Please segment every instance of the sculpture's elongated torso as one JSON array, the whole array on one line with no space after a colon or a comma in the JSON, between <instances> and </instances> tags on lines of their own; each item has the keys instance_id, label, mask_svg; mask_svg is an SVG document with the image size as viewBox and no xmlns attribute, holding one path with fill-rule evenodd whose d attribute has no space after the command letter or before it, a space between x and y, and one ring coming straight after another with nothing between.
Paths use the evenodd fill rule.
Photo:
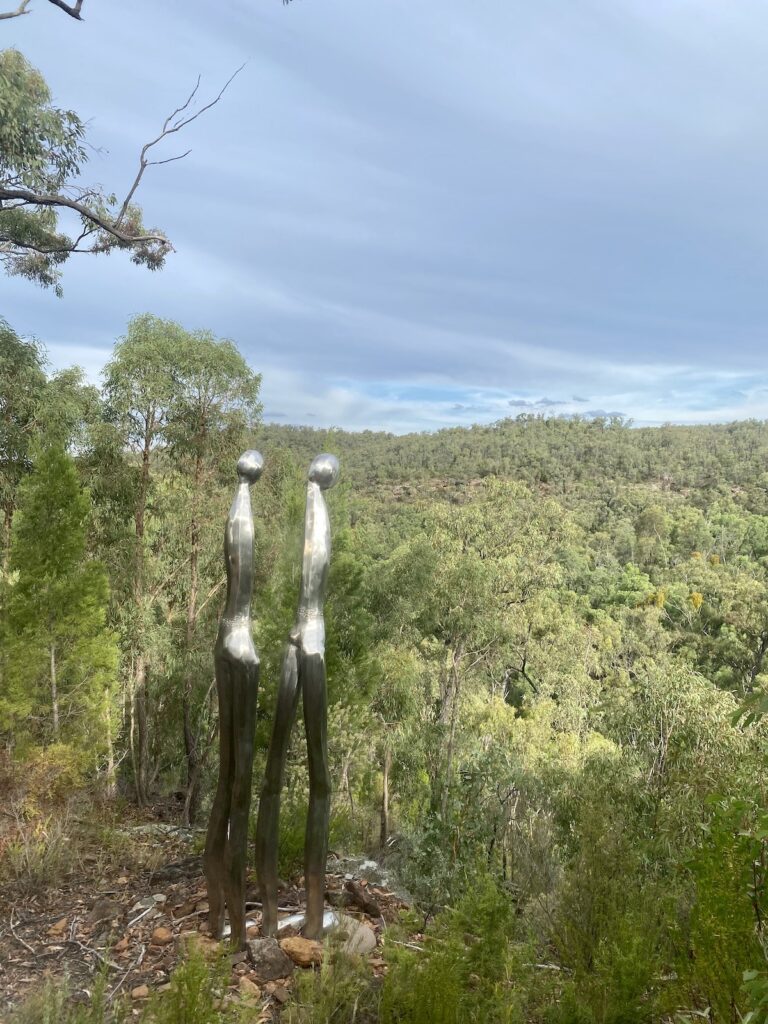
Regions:
<instances>
[{"instance_id":1,"label":"sculpture's elongated torso","mask_svg":"<svg viewBox=\"0 0 768 1024\"><path fill-rule=\"evenodd\" d=\"M262 934L275 934L277 927L277 852L280 798L290 735L295 717L299 695L303 698L304 719L307 742L310 788L305 847L305 881L307 892L307 910L303 934L316 939L322 932L323 907L330 804L330 782L327 753L327 703L325 673L325 629L323 609L331 549L330 524L323 491L333 486L338 478L338 463L333 455L321 455L314 460L310 468L307 490L301 584L297 616L285 653L256 829L256 864L262 898Z\"/></svg>"},{"instance_id":2,"label":"sculpture's elongated torso","mask_svg":"<svg viewBox=\"0 0 768 1024\"><path fill-rule=\"evenodd\" d=\"M225 907L229 915L232 944L241 949L245 942L245 872L247 856L247 832L251 793L252 768L259 675L259 659L253 643L250 614L253 579L253 546L254 536L249 487L261 476L263 460L259 452L250 451L243 454L238 463L238 488L226 522L224 544L227 585L226 605L220 621L214 653L214 659L219 707L220 753L219 778L210 817L204 857L204 866L208 888L210 931L217 939L223 932Z\"/></svg>"}]
</instances>

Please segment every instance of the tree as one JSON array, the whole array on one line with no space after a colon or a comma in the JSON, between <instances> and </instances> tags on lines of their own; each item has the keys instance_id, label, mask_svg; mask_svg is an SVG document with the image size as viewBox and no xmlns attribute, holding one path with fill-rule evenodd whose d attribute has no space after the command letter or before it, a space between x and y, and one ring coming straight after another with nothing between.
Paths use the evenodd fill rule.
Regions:
<instances>
[{"instance_id":1,"label":"tree","mask_svg":"<svg viewBox=\"0 0 768 1024\"><path fill-rule=\"evenodd\" d=\"M3 566L7 565L17 488L31 466L29 450L41 401L47 382L40 345L22 340L5 321L0 320L0 429L0 504L3 514Z\"/></svg>"},{"instance_id":2,"label":"tree","mask_svg":"<svg viewBox=\"0 0 768 1024\"><path fill-rule=\"evenodd\" d=\"M148 634L151 626L150 590L147 584L146 561L147 552L146 521L150 493L154 483L155 461L165 442L168 413L174 390L172 368L183 337L182 329L149 314L135 317L129 324L127 335L115 347L113 357L105 368L105 416L114 429L118 443L128 456L133 488L133 547L130 563L126 568L126 599L131 603L123 631L123 641L129 662L128 697L132 759L137 799L140 806L146 805L149 764L149 725L147 715Z\"/></svg>"},{"instance_id":3,"label":"tree","mask_svg":"<svg viewBox=\"0 0 768 1024\"><path fill-rule=\"evenodd\" d=\"M134 777L139 804L147 803L150 772L150 725L148 681L159 632L168 627L173 635L161 644L180 669L180 699L186 767L187 814L194 816L201 772L200 730L194 725L194 681L209 676L211 637L198 647L197 627L201 606L201 583L209 590L202 602L207 606L221 584L221 523L232 481L227 462L236 460L245 436L259 417L260 376L252 371L231 341L220 341L207 331L188 331L176 323L145 314L133 319L105 371L105 412L127 457L134 493L132 564L126 567L129 609L122 632L129 662L129 694ZM151 545L152 528L162 530ZM180 613L184 621L178 638Z\"/></svg>"},{"instance_id":4,"label":"tree","mask_svg":"<svg viewBox=\"0 0 768 1024\"><path fill-rule=\"evenodd\" d=\"M6 567L18 487L32 467L31 451L44 436L49 441L55 440L66 448L76 443L83 446L86 426L98 416L98 394L94 388L84 383L80 368L69 368L48 378L44 349L37 341L20 338L6 322L0 319L0 470L0 506L3 515L2 562Z\"/></svg>"},{"instance_id":5,"label":"tree","mask_svg":"<svg viewBox=\"0 0 768 1024\"><path fill-rule=\"evenodd\" d=\"M21 276L60 293L61 265L74 253L106 253L118 248L129 251L133 262L153 270L160 268L173 245L161 231L144 228L141 210L133 200L148 167L183 159L190 151L162 159L153 159L154 147L184 128L217 103L239 70L233 74L215 98L193 111L200 80L185 101L166 118L158 135L143 146L136 175L127 194L121 201L98 185L80 185L77 181L87 161L84 123L75 112L54 107L46 80L17 49L0 50L0 256L7 273ZM56 5L79 17L80 1L74 14L64 3ZM70 225L63 231L58 220L62 215ZM12 15L27 13L25 4Z\"/></svg>"},{"instance_id":6,"label":"tree","mask_svg":"<svg viewBox=\"0 0 768 1024\"><path fill-rule=\"evenodd\" d=\"M1 711L4 730L39 743L76 742L82 749L104 751L114 773L112 753L112 696L116 677L118 654L114 636L105 625L109 590L103 566L86 557L86 534L90 509L89 495L80 488L76 467L61 445L52 443L38 453L34 470L21 486L20 510L14 523L10 560L11 582L6 608L6 660Z\"/></svg>"}]
</instances>

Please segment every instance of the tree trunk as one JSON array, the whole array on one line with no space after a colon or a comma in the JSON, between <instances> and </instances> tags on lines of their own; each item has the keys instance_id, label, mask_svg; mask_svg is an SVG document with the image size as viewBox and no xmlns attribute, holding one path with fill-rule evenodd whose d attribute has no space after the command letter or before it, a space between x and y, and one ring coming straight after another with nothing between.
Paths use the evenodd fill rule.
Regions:
<instances>
[{"instance_id":1,"label":"tree trunk","mask_svg":"<svg viewBox=\"0 0 768 1024\"><path fill-rule=\"evenodd\" d=\"M13 512L13 505L10 503L5 505L4 509L3 532L3 557L2 559L3 569L7 571L9 562L11 539Z\"/></svg>"},{"instance_id":2,"label":"tree trunk","mask_svg":"<svg viewBox=\"0 0 768 1024\"><path fill-rule=\"evenodd\" d=\"M134 765L135 769L135 785L138 807L146 807L148 803L147 781L148 775L148 754L149 742L147 717L146 664L143 653L136 658L135 667L135 680L134 705L136 741Z\"/></svg>"},{"instance_id":3,"label":"tree trunk","mask_svg":"<svg viewBox=\"0 0 768 1024\"><path fill-rule=\"evenodd\" d=\"M51 643L50 650L50 679L52 706L52 716L53 734L55 742L59 742L60 734L59 705L57 682L57 669L55 651L55 647Z\"/></svg>"},{"instance_id":4,"label":"tree trunk","mask_svg":"<svg viewBox=\"0 0 768 1024\"><path fill-rule=\"evenodd\" d=\"M445 818L450 790L450 775L452 767L461 679L459 667L463 654L463 644L461 643L455 648L449 648L440 685L440 700L436 718L437 739L438 745L431 774L431 792L430 805L433 813L439 813Z\"/></svg>"},{"instance_id":5,"label":"tree trunk","mask_svg":"<svg viewBox=\"0 0 768 1024\"><path fill-rule=\"evenodd\" d=\"M116 775L112 729L112 724L110 714L109 688L105 686L104 693L104 705L105 735L107 751L107 763L105 793L109 799L113 799L116 794Z\"/></svg>"},{"instance_id":6,"label":"tree trunk","mask_svg":"<svg viewBox=\"0 0 768 1024\"><path fill-rule=\"evenodd\" d=\"M186 621L186 659L183 698L183 726L186 763L186 792L183 817L183 824L192 825L196 820L199 808L200 770L198 745L192 722L192 701L194 685L193 664L194 643L197 621L197 608L199 584L199 522L195 510L201 488L202 474L202 456L198 453L195 463L193 494L193 509L190 527L190 579Z\"/></svg>"},{"instance_id":7,"label":"tree trunk","mask_svg":"<svg viewBox=\"0 0 768 1024\"><path fill-rule=\"evenodd\" d=\"M154 424L154 411L148 410L145 420L146 425L142 455L142 463L135 515L135 554L133 592L135 605L139 612L139 622L138 633L135 639L136 653L134 661L132 724L132 733L137 740L132 749L134 769L134 780L137 802L140 807L147 806L148 747L149 749L146 683L147 667L144 646L143 623L141 619L144 600L144 559L143 544L145 528L144 522L150 474L150 455Z\"/></svg>"},{"instance_id":8,"label":"tree trunk","mask_svg":"<svg viewBox=\"0 0 768 1024\"><path fill-rule=\"evenodd\" d=\"M459 664L463 653L462 646L452 653L452 661L450 669L451 682L450 689L451 698L450 703L449 728L446 749L444 776L441 799L441 815L445 820L450 789L450 785L458 712L460 684Z\"/></svg>"},{"instance_id":9,"label":"tree trunk","mask_svg":"<svg viewBox=\"0 0 768 1024\"><path fill-rule=\"evenodd\" d=\"M382 851L385 849L389 834L389 778L391 767L392 754L389 746L385 746L382 769L382 796L380 830L380 847Z\"/></svg>"}]
</instances>

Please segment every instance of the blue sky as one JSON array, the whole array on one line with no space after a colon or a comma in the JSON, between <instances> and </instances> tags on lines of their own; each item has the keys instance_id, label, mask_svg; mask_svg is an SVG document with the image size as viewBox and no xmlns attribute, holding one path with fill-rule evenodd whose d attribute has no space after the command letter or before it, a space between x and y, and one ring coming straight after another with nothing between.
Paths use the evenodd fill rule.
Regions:
<instances>
[{"instance_id":1,"label":"blue sky","mask_svg":"<svg viewBox=\"0 0 768 1024\"><path fill-rule=\"evenodd\" d=\"M218 106L189 128L180 145L193 151L183 162L151 170L139 194L147 223L164 228L178 249L162 272L153 275L118 253L108 258L73 257L65 269L63 300L22 281L0 279L0 312L20 332L43 340L55 365L81 364L94 380L131 315L147 311L232 338L264 378L265 416L276 421L407 431L494 420L528 410L566 414L623 413L639 423L718 421L768 415L768 127L768 10L762 0L471 0L293 0L232 0L223 6L187 0L86 1L81 25L39 0L31 15L0 23L2 45L16 45L44 72L58 103L87 117L93 153L85 176L120 193L130 185L140 147L202 74L202 94L210 96L243 61L248 63Z\"/></svg>"}]
</instances>

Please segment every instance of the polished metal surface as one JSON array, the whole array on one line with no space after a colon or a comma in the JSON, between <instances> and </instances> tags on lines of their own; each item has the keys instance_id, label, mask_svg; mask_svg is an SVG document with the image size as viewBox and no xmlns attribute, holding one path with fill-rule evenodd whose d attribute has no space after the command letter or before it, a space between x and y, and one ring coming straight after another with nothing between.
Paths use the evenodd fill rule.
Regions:
<instances>
[{"instance_id":1,"label":"polished metal surface","mask_svg":"<svg viewBox=\"0 0 768 1024\"><path fill-rule=\"evenodd\" d=\"M273 935L277 933L277 864L280 800L290 735L295 719L299 696L302 696L308 759L310 789L305 844L305 877L307 905L304 933L308 938L319 938L323 930L325 867L327 856L330 803L330 781L327 752L327 702L325 668L325 629L323 612L331 550L330 522L323 492L335 485L339 474L338 460L333 455L324 454L314 458L308 473L301 583L297 617L286 647L256 827L256 865L263 906L262 934Z\"/></svg>"},{"instance_id":2,"label":"polished metal surface","mask_svg":"<svg viewBox=\"0 0 768 1024\"><path fill-rule=\"evenodd\" d=\"M238 487L225 525L224 550L227 579L227 595L214 650L214 661L219 707L219 777L209 821L204 857L204 867L209 897L209 925L212 936L219 938L224 934L225 908L229 916L231 941L238 948L245 948L245 874L247 859L247 834L250 805L259 669L259 658L253 643L250 612L253 581L253 551L254 533L249 488L260 478L264 460L258 451L244 452L237 463Z\"/></svg>"}]
</instances>

